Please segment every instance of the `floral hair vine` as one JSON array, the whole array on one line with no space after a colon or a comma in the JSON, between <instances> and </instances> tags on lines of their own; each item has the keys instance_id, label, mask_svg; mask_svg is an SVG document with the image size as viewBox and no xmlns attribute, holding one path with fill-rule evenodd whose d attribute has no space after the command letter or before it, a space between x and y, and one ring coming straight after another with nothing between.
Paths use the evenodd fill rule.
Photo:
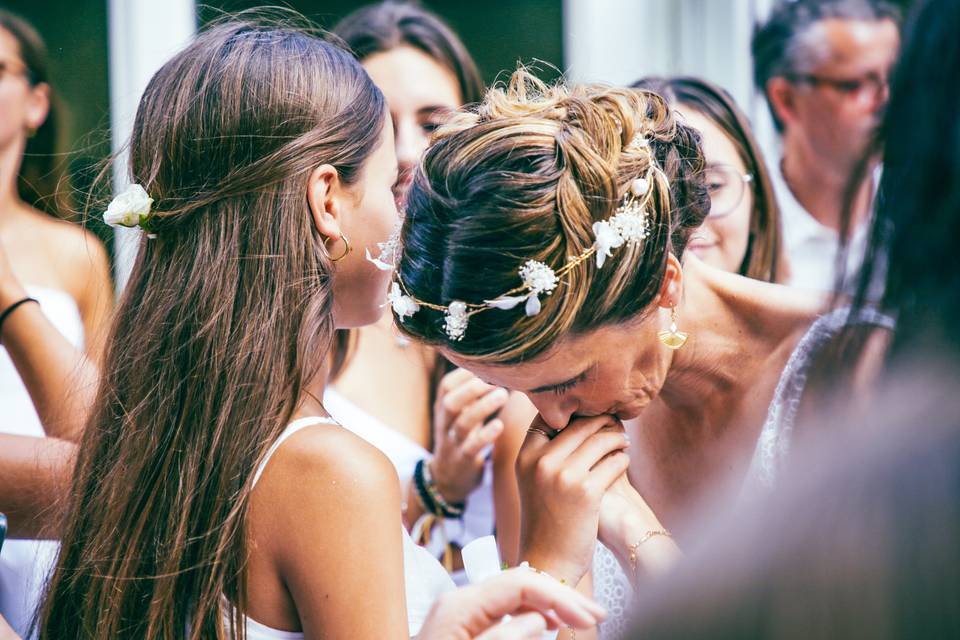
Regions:
<instances>
[{"instance_id":1,"label":"floral hair vine","mask_svg":"<svg viewBox=\"0 0 960 640\"><path fill-rule=\"evenodd\" d=\"M390 290L388 302L401 323L424 308L444 312L444 331L451 341L460 341L464 336L471 316L490 309L511 310L523 303L527 317L536 316L541 310L541 296L550 295L560 283L563 277L584 261L595 256L597 268L602 268L615 249L625 246L637 247L650 235L650 213L647 208L651 197L650 180L659 169L652 163L647 176L634 179L618 207L610 218L593 223L594 243L578 256L571 256L564 265L556 270L541 261L528 260L518 269L521 285L495 298L478 303L470 303L455 299L445 306L418 300L410 294L398 272ZM392 240L379 246L383 252L393 258L397 252L396 240ZM382 261L373 259L368 257L375 264Z\"/></svg>"},{"instance_id":2,"label":"floral hair vine","mask_svg":"<svg viewBox=\"0 0 960 640\"><path fill-rule=\"evenodd\" d=\"M113 198L103 216L104 222L114 228L123 227L133 228L138 227L146 231L148 238L155 238L154 234L149 233L148 226L153 200L140 184L130 184L123 192Z\"/></svg>"}]
</instances>

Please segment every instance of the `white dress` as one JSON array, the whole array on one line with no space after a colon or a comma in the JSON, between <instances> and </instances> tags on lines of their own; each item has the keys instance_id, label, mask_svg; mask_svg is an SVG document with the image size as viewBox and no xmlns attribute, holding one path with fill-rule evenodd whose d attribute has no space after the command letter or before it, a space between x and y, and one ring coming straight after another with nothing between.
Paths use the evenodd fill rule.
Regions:
<instances>
[{"instance_id":1,"label":"white dress","mask_svg":"<svg viewBox=\"0 0 960 640\"><path fill-rule=\"evenodd\" d=\"M0 612L15 631L25 638L35 611L40 602L44 582L54 562L59 544L51 541L6 540L0 553ZM0 433L44 437L45 432L28 393L6 350L0 346L0 409L4 417L0 420ZM81 350L84 345L84 330L77 302L65 291L28 285L28 294L38 300L45 316L71 344Z\"/></svg>"},{"instance_id":2,"label":"white dress","mask_svg":"<svg viewBox=\"0 0 960 640\"><path fill-rule=\"evenodd\" d=\"M403 543L403 557L409 633L411 637L418 634L435 600L442 594L456 587L444 568L424 549L415 544L401 525L400 532ZM307 417L290 423L271 447L254 475L253 484L255 485L273 454L289 437L304 428L317 425L328 425L340 427L335 420L321 417ZM304 638L304 633L273 629L250 618L246 618L246 637L250 640L264 640L279 639L296 640ZM228 629L231 625L229 610L224 614Z\"/></svg>"},{"instance_id":3,"label":"white dress","mask_svg":"<svg viewBox=\"0 0 960 640\"><path fill-rule=\"evenodd\" d=\"M411 480L416 464L419 460L431 457L431 453L419 444L360 408L330 386L324 393L324 407L339 423L378 448L392 461L403 484ZM470 495L462 519L444 519L443 524L447 539L462 548L475 540L492 534L494 530L494 509L492 479L492 463L488 457L481 483ZM441 557L443 552L443 537L435 527L427 547L434 557ZM456 571L453 576L454 581L460 585L468 583L465 572Z\"/></svg>"},{"instance_id":4,"label":"white dress","mask_svg":"<svg viewBox=\"0 0 960 640\"><path fill-rule=\"evenodd\" d=\"M855 317L851 317L850 310L845 308L826 313L814 322L799 342L788 360L779 380L758 440L744 486L745 490L772 490L789 452L795 423L811 366L817 353L847 325L870 325L892 330L895 324L893 319L872 309L862 309ZM600 625L600 640L611 640L623 637L629 630L629 606L633 596L632 586L612 553L598 541L595 550L593 565L593 586L595 599L608 610L608 618Z\"/></svg>"}]
</instances>

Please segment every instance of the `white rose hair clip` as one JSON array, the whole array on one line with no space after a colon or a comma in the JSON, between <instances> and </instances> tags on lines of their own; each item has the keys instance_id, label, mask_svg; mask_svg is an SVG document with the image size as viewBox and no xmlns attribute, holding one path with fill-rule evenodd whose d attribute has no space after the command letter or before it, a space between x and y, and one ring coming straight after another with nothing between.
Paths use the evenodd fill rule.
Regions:
<instances>
[{"instance_id":1,"label":"white rose hair clip","mask_svg":"<svg viewBox=\"0 0 960 640\"><path fill-rule=\"evenodd\" d=\"M138 184L130 184L123 192L113 198L103 216L104 222L114 228L120 227L139 228L148 231L147 224L150 216L153 200L142 186ZM149 239L156 236L148 233Z\"/></svg>"},{"instance_id":2,"label":"white rose hair clip","mask_svg":"<svg viewBox=\"0 0 960 640\"><path fill-rule=\"evenodd\" d=\"M491 309L510 310L524 303L524 312L529 318L538 315L542 309L541 298L552 294L567 273L583 262L595 256L597 269L602 268L608 259L614 256L614 250L625 246L637 247L650 235L651 215L648 206L652 195L651 181L656 175L666 182L666 178L652 162L646 176L634 179L611 217L593 224L594 243L578 256L570 257L564 265L557 269L537 260L528 260L517 270L521 285L495 298L476 303L455 300L446 305L438 305L419 300L410 295L398 272L392 285L389 300L398 319L401 323L424 308L444 312L444 331L451 341L463 340L471 316Z\"/></svg>"}]
</instances>

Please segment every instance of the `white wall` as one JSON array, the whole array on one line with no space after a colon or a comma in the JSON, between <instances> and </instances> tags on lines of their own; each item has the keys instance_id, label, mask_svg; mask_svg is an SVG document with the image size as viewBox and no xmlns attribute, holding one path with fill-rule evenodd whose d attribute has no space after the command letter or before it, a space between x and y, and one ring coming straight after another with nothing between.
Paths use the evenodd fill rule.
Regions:
<instances>
[{"instance_id":1,"label":"white wall","mask_svg":"<svg viewBox=\"0 0 960 640\"><path fill-rule=\"evenodd\" d=\"M130 136L139 99L152 75L177 51L185 45L196 31L196 0L108 0L109 32L109 57L112 147L115 154L121 154L115 166L113 183L115 192L123 189L128 184L126 145ZM115 236L116 280L118 292L125 286L139 245L139 230L119 229Z\"/></svg>"},{"instance_id":2,"label":"white wall","mask_svg":"<svg viewBox=\"0 0 960 640\"><path fill-rule=\"evenodd\" d=\"M766 16L775 0L564 0L564 53L568 77L575 81L600 81L623 84L647 75L696 75L712 81L727 89L751 118L764 149L774 149L774 133L762 98L753 88L750 43L753 26L758 19Z\"/></svg>"}]
</instances>

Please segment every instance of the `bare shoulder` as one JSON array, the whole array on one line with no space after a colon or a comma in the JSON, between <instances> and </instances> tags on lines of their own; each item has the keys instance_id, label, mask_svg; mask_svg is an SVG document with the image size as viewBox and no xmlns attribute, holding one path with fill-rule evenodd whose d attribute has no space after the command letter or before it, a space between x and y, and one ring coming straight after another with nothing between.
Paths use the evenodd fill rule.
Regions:
<instances>
[{"instance_id":1,"label":"bare shoulder","mask_svg":"<svg viewBox=\"0 0 960 640\"><path fill-rule=\"evenodd\" d=\"M268 476L272 476L283 485L290 481L299 489L314 491L325 491L335 487L340 494L346 491L361 493L389 491L391 484L398 482L393 465L381 451L340 425L322 424L303 429L286 440L277 450L264 471L263 478L266 486L275 486L277 482L268 482Z\"/></svg>"},{"instance_id":2,"label":"bare shoulder","mask_svg":"<svg viewBox=\"0 0 960 640\"><path fill-rule=\"evenodd\" d=\"M65 279L64 288L76 297L82 297L93 279L109 277L109 262L106 250L103 244L95 234L78 224L55 218L40 212L33 212L29 219L31 245L38 248L45 253L48 260Z\"/></svg>"}]
</instances>

